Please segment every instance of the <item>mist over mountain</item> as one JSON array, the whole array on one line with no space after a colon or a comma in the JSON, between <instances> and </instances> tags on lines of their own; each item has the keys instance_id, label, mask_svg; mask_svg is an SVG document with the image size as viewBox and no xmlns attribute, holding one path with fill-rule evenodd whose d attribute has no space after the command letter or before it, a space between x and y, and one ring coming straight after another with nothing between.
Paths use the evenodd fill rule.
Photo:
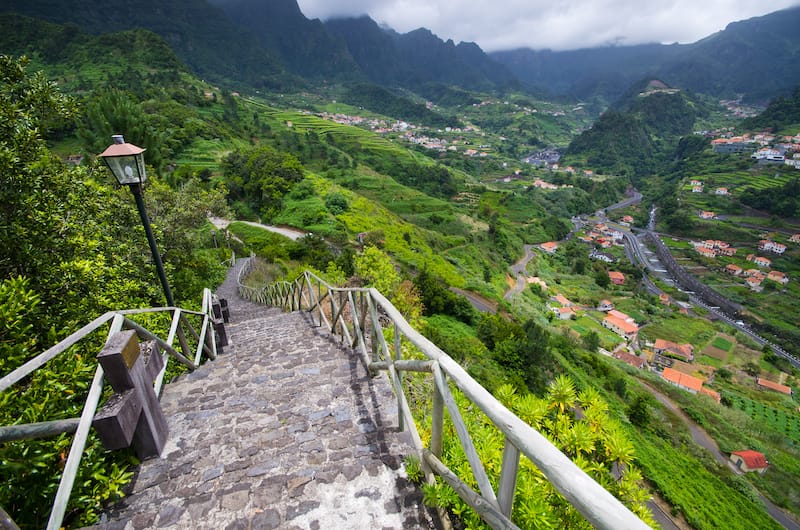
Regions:
<instances>
[{"instance_id":1,"label":"mist over mountain","mask_svg":"<svg viewBox=\"0 0 800 530\"><path fill-rule=\"evenodd\" d=\"M491 53L490 57L506 65L526 85L549 91L554 95L583 99L598 95L611 102L621 96L630 84L645 77L656 77L674 86L721 97L745 96L749 101L765 101L778 94L787 93L800 82L800 32L796 31L800 23L800 7L729 24L726 29L692 44L684 45L663 45L655 44L624 47L608 47L559 52L540 50L521 49Z\"/></svg>"}]
</instances>

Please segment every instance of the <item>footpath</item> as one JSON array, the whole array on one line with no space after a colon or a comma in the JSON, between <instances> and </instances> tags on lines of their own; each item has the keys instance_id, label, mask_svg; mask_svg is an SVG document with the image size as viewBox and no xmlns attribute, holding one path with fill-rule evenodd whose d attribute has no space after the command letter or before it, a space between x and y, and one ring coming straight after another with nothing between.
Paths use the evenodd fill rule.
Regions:
<instances>
[{"instance_id":1,"label":"footpath","mask_svg":"<svg viewBox=\"0 0 800 530\"><path fill-rule=\"evenodd\" d=\"M230 322L226 327L230 343L216 359L166 385L160 400L169 424L169 439L161 456L144 461L137 472L130 494L102 516L101 523L92 528L114 529L177 528L233 530L260 529L387 529L436 528L432 514L423 506L421 493L406 477L403 457L413 453L409 435L397 430L397 404L385 374L371 379L355 353L325 331L313 327L304 313L284 313L240 299L235 280L242 259L217 292L229 302Z\"/></svg>"}]
</instances>

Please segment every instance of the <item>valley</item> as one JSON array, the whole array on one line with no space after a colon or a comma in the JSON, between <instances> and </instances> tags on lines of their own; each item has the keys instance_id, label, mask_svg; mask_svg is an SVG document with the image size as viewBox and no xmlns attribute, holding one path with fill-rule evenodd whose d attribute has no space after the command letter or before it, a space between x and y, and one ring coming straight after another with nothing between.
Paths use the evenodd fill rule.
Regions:
<instances>
[{"instance_id":1,"label":"valley","mask_svg":"<svg viewBox=\"0 0 800 530\"><path fill-rule=\"evenodd\" d=\"M475 45L446 43L425 29L403 35L379 26L367 17L324 22L307 20L292 2L281 2L286 29L273 24L279 2L252 3L251 17L224 16L249 2L187 2L179 40L148 14L135 29L119 24L111 35L96 31L103 15L89 4L84 22L62 8L42 15L42 4L22 2L2 13L0 107L5 117L0 171L4 174L0 278L6 327L0 327L1 374L63 335L80 320L121 304L162 304L147 275L149 255L115 227L135 227L135 215L96 157L114 132L147 149L149 182L145 194L174 290L189 304L205 283L220 281L232 256L255 255L263 264L254 283L291 280L308 268L335 286L377 287L422 334L459 362L484 388L502 397L648 523L653 522L645 502L654 492L680 528L796 528L800 513L800 369L800 333L796 303L800 294L800 91L792 70L754 87L732 65L719 91L705 77L689 78L684 62L728 41L725 32L696 45L611 51L538 56L543 69L522 75L524 53L486 55ZM18 395L3 394L5 423L76 407L90 363L79 354L59 373L50 374L56 394L40 403L39 386ZM0 506L24 515L53 489L51 475L22 473L28 449L10 443L1 447ZM86 480L72 508L72 526L91 525L97 508L120 494L133 457L102 454L97 465L119 471ZM563 498L531 478L513 508L521 520L583 528L588 525ZM631 70L606 85L601 70L615 55L657 60L663 79L644 79ZM765 473L739 473L730 461L735 451L761 451L770 463ZM428 499L463 518L464 525L485 525L439 485ZM528 84L568 57L571 79L552 80L547 91ZM36 469L57 469L64 441L38 448ZM226 60L198 35L214 35L247 53ZM580 402L600 402L610 427L584 420ZM503 442L487 434L479 451L500 456ZM219 21L195 31L192 19L213 12ZM749 107L728 93L735 88L763 106ZM270 26L275 35L253 36L251 25ZM19 94L36 94L42 101L28 104ZM774 17L760 21L776 33ZM22 526L39 527L35 517Z\"/></svg>"}]
</instances>

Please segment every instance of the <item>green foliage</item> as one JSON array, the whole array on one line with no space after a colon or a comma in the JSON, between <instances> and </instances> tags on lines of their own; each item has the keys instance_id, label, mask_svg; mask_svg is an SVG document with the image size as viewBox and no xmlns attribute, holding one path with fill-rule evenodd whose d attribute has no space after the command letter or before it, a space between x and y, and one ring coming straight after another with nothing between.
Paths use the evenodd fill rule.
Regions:
<instances>
[{"instance_id":1,"label":"green foliage","mask_svg":"<svg viewBox=\"0 0 800 530\"><path fill-rule=\"evenodd\" d=\"M539 398L532 394L519 393L509 385L498 388L496 394L503 404L549 439L594 479L614 494L648 524L655 524L644 503L650 498L642 483L641 473L634 465L634 446L621 427L608 413L608 406L595 390L590 388L577 392L574 381L564 376L550 383L547 397ZM511 519L521 528L557 527L592 528L570 503L565 501L535 465L522 457ZM503 437L489 421L458 392L453 392L456 401L492 484L496 489L500 473L503 450ZM486 524L445 485L438 481L436 486L425 488L425 502L446 508L459 517L466 528L485 528ZM452 424L445 423L443 461L473 488L477 488ZM582 420L576 416L577 406L582 410Z\"/></svg>"},{"instance_id":2,"label":"green foliage","mask_svg":"<svg viewBox=\"0 0 800 530\"><path fill-rule=\"evenodd\" d=\"M449 315L467 324L472 324L477 318L477 312L466 298L451 291L443 280L424 269L412 280L419 292L424 309L423 314L427 316L438 314Z\"/></svg>"},{"instance_id":3,"label":"green foliage","mask_svg":"<svg viewBox=\"0 0 800 530\"><path fill-rule=\"evenodd\" d=\"M325 204L326 208L330 211L332 215L337 215L344 212L348 210L349 206L348 202L345 196L338 192L332 192L327 195L325 199Z\"/></svg>"},{"instance_id":4,"label":"green foliage","mask_svg":"<svg viewBox=\"0 0 800 530\"><path fill-rule=\"evenodd\" d=\"M365 250L354 258L354 266L355 274L363 280L365 284L375 288L385 296L391 298L393 292L399 285L401 281L400 276L388 255L376 247L369 246L364 249Z\"/></svg>"},{"instance_id":5,"label":"green foliage","mask_svg":"<svg viewBox=\"0 0 800 530\"><path fill-rule=\"evenodd\" d=\"M396 96L386 89L374 84L358 84L349 88L342 100L355 106L360 106L382 114L396 117L414 123L420 123L435 127L456 126L458 122L453 118L447 118L428 109L421 103L415 103L403 97Z\"/></svg>"},{"instance_id":6,"label":"green foliage","mask_svg":"<svg viewBox=\"0 0 800 530\"><path fill-rule=\"evenodd\" d=\"M271 219L281 208L283 196L297 183L303 179L303 168L299 161L291 154L281 153L270 147L259 147L248 150L237 150L227 156L223 163L224 176L229 189L230 197L233 201L241 201L254 211L258 211L267 219Z\"/></svg>"},{"instance_id":7,"label":"green foliage","mask_svg":"<svg viewBox=\"0 0 800 530\"><path fill-rule=\"evenodd\" d=\"M24 61L0 55L0 180L0 292L3 300L0 304L0 373L6 374L90 320L111 309L163 306L163 295L155 276L144 234L128 190L114 190L102 183L108 181L107 170L96 165L66 166L47 150L44 134L73 116L73 105L39 74L27 75ZM174 193L153 177L145 197L149 204L154 232L164 254L169 278L182 302L199 295L199 289L221 279L224 269L219 263L228 256L225 249L211 249L211 237L197 233L206 225L205 211L225 212L222 193L189 185ZM20 383L0 394L0 422L4 425L42 421L80 416L96 366L95 355L102 346L102 337L92 337L52 360ZM4 444L0 450L0 503L24 528L41 528L46 520L71 441L68 435L52 439ZM90 525L104 502L118 498L131 475L126 468L133 462L129 453L107 453L95 437L91 437L72 493L66 525Z\"/></svg>"},{"instance_id":8,"label":"green foliage","mask_svg":"<svg viewBox=\"0 0 800 530\"><path fill-rule=\"evenodd\" d=\"M146 149L147 162L160 171L164 163L162 152L169 131L155 126L155 118L145 112L141 105L137 103L126 93L116 88L97 93L86 106L82 121L77 131L78 138L89 154L101 153L111 142L111 136L115 134L123 134L126 141Z\"/></svg>"},{"instance_id":9,"label":"green foliage","mask_svg":"<svg viewBox=\"0 0 800 530\"><path fill-rule=\"evenodd\" d=\"M739 127L743 130L765 130L769 129L777 131L785 130L788 127L800 125L800 87L794 89L788 97L779 97L770 102L769 106L762 113L757 116L743 120Z\"/></svg>"}]
</instances>

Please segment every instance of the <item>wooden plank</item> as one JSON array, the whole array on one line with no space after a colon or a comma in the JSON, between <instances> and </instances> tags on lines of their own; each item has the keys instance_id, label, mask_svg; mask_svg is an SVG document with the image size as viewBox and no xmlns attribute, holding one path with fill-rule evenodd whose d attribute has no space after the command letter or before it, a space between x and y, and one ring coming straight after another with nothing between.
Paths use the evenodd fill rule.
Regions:
<instances>
[{"instance_id":1,"label":"wooden plank","mask_svg":"<svg viewBox=\"0 0 800 530\"><path fill-rule=\"evenodd\" d=\"M59 435L63 433L72 434L77 430L79 424L80 418L70 418L61 420L6 426L0 427L0 443L4 443L12 441L36 439Z\"/></svg>"},{"instance_id":2,"label":"wooden plank","mask_svg":"<svg viewBox=\"0 0 800 530\"><path fill-rule=\"evenodd\" d=\"M0 392L4 391L17 382L26 377L49 361L65 351L116 316L116 312L108 312L94 320L55 345L27 362L0 379Z\"/></svg>"},{"instance_id":3,"label":"wooden plank","mask_svg":"<svg viewBox=\"0 0 800 530\"><path fill-rule=\"evenodd\" d=\"M438 364L433 364L433 377L435 385L441 395L464 451L482 495L485 499L499 509L499 505L494 491L467 429L457 405L450 391L446 380Z\"/></svg>"},{"instance_id":4,"label":"wooden plank","mask_svg":"<svg viewBox=\"0 0 800 530\"><path fill-rule=\"evenodd\" d=\"M507 437L505 439L500 482L498 488L498 501L501 512L505 515L509 517L511 516L518 475L520 455L519 451Z\"/></svg>"},{"instance_id":5,"label":"wooden plank","mask_svg":"<svg viewBox=\"0 0 800 530\"><path fill-rule=\"evenodd\" d=\"M198 367L195 364L165 342L160 338L156 336L148 330L132 320L125 318L125 327L136 330L139 335L148 339L156 341L160 346L188 368L193 371Z\"/></svg>"},{"instance_id":6,"label":"wooden plank","mask_svg":"<svg viewBox=\"0 0 800 530\"><path fill-rule=\"evenodd\" d=\"M432 400L431 435L430 448L432 452L437 458L441 458L443 447L444 409L444 402L443 395L434 382ZM431 366L431 373L435 369Z\"/></svg>"},{"instance_id":7,"label":"wooden plank","mask_svg":"<svg viewBox=\"0 0 800 530\"><path fill-rule=\"evenodd\" d=\"M399 372L406 371L413 372L428 373L432 373L432 361L416 360L399 360L392 363ZM383 361L375 363L370 363L370 366L376 370L388 370L389 363Z\"/></svg>"}]
</instances>

